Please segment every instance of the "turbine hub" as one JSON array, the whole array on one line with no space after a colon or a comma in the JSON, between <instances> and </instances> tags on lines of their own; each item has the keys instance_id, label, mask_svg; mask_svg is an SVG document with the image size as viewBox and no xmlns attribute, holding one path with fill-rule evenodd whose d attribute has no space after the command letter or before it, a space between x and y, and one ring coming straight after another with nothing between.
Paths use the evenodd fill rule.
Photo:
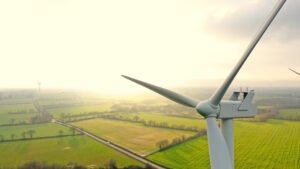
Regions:
<instances>
[{"instance_id":1,"label":"turbine hub","mask_svg":"<svg viewBox=\"0 0 300 169\"><path fill-rule=\"evenodd\" d=\"M218 106L216 106L212 104L211 104L209 100L205 100L207 101L200 102L196 107L197 112L201 115L206 118L209 117L216 117L218 116L220 112L220 108L218 104Z\"/></svg>"}]
</instances>

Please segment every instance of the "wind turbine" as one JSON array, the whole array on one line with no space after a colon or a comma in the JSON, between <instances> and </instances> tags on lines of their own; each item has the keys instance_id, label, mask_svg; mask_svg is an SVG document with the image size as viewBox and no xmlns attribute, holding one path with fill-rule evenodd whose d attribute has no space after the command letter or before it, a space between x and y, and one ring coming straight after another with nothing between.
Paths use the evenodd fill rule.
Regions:
<instances>
[{"instance_id":1,"label":"wind turbine","mask_svg":"<svg viewBox=\"0 0 300 169\"><path fill-rule=\"evenodd\" d=\"M294 70L290 68L288 69L295 73L299 75L300 75L300 73L299 73Z\"/></svg>"},{"instance_id":2,"label":"wind turbine","mask_svg":"<svg viewBox=\"0 0 300 169\"><path fill-rule=\"evenodd\" d=\"M240 91L234 92L229 100L225 101L221 101L225 93L242 66L275 17L287 0L279 0L270 14L244 53L239 61L228 76L223 83L208 100L200 101L174 92L139 80L123 75L123 77L147 88L167 98L185 106L191 107L196 109L198 113L206 119L209 148L210 162L212 169L234 169L234 147L233 118L239 118L254 117L257 113L257 105L253 103L254 91L244 92ZM216 120L217 118L221 119L221 131L218 127ZM240 93L244 94L242 100L238 100Z\"/></svg>"},{"instance_id":3,"label":"wind turbine","mask_svg":"<svg viewBox=\"0 0 300 169\"><path fill-rule=\"evenodd\" d=\"M41 82L39 81L37 81L38 87L38 91L40 94L41 86Z\"/></svg>"}]
</instances>

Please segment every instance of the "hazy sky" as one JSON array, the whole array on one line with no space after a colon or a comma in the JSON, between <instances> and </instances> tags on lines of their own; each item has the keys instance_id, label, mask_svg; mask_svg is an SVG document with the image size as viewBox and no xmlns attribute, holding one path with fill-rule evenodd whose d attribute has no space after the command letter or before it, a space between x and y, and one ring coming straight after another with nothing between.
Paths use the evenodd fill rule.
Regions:
<instances>
[{"instance_id":1,"label":"hazy sky","mask_svg":"<svg viewBox=\"0 0 300 169\"><path fill-rule=\"evenodd\" d=\"M31 87L37 86L37 81L41 81L44 88L79 88L90 89L109 93L136 89L136 85L129 83L119 75L124 74L164 86L206 86L212 84L217 86L220 80L227 76L266 17L278 0L229 0L225 1L213 0L154 0L148 1L138 0L16 0L0 0L0 55L1 59L0 74L0 88ZM300 78L286 68L290 67L300 71L300 0L287 0L287 2L238 75L235 82L244 81L258 82L264 84L279 80L283 86L295 81L300 85Z\"/></svg>"}]
</instances>

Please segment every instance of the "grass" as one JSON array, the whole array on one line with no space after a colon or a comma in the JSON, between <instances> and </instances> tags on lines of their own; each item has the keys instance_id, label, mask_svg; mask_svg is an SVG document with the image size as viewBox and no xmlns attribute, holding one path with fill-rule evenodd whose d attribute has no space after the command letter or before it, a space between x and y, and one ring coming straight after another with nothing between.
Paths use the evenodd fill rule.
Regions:
<instances>
[{"instance_id":1,"label":"grass","mask_svg":"<svg viewBox=\"0 0 300 169\"><path fill-rule=\"evenodd\" d=\"M144 155L151 153L158 150L156 143L159 141L167 139L170 143L173 138L179 137L183 135L190 136L195 134L194 132L190 132L177 130L165 129L160 128L146 127L141 124L137 123L133 123L121 121L102 119L96 119L92 120L89 120L72 123L74 125L83 128L88 131L96 135L106 139L112 142L127 148L139 154Z\"/></svg>"},{"instance_id":2,"label":"grass","mask_svg":"<svg viewBox=\"0 0 300 169\"><path fill-rule=\"evenodd\" d=\"M33 134L33 138L38 137L52 136L56 136L60 135L59 132L61 130L63 131L63 135L71 135L72 133L69 129L69 128L53 123L44 123L44 124L24 125L20 126L16 126L0 127L0 135L4 137L5 140L11 139L11 134L15 134L15 138L13 139L23 139L22 133L30 130L34 130L36 132ZM31 137L27 134L26 133L26 138L30 138ZM78 134L78 132L75 133Z\"/></svg>"},{"instance_id":3,"label":"grass","mask_svg":"<svg viewBox=\"0 0 300 169\"><path fill-rule=\"evenodd\" d=\"M278 115L276 116L281 119L292 120L300 120L300 109L283 109L281 110L280 110Z\"/></svg>"},{"instance_id":4,"label":"grass","mask_svg":"<svg viewBox=\"0 0 300 169\"><path fill-rule=\"evenodd\" d=\"M97 112L110 111L110 104L102 104L104 105L99 105L81 106L75 106L59 108L52 109L48 109L48 112L52 114L55 118L60 118L62 113L70 115L70 114L73 115L82 113Z\"/></svg>"},{"instance_id":5,"label":"grass","mask_svg":"<svg viewBox=\"0 0 300 169\"><path fill-rule=\"evenodd\" d=\"M285 169L296 169L300 168L300 123L296 122L280 120L274 120L272 119L265 123L253 122L243 122L235 121L235 168L252 169L257 168L272 169L276 168ZM202 137L187 142L161 152L156 153L148 157L149 159L175 169L178 168L187 168L191 169L196 168L210 168L207 140L207 137Z\"/></svg>"},{"instance_id":6,"label":"grass","mask_svg":"<svg viewBox=\"0 0 300 169\"><path fill-rule=\"evenodd\" d=\"M271 106L258 106L258 109L267 110L271 109L273 107Z\"/></svg>"},{"instance_id":7,"label":"grass","mask_svg":"<svg viewBox=\"0 0 300 169\"><path fill-rule=\"evenodd\" d=\"M36 116L36 111L33 105L34 104L13 104L9 105L1 105L0 114L0 124L9 124L11 123L11 119L15 119L14 122L15 123L19 123L25 121L25 122L29 122L29 119L34 116ZM14 114L17 112L23 112L20 114Z\"/></svg>"},{"instance_id":8,"label":"grass","mask_svg":"<svg viewBox=\"0 0 300 169\"><path fill-rule=\"evenodd\" d=\"M115 159L119 167L122 167L130 165L138 165L143 166L143 164L104 145L91 139L86 136L73 136L75 137L54 138L50 139L36 140L4 143L0 143L0 167L15 167L23 164L29 161L47 161L48 164L56 163L65 165L70 162L74 162L78 164L85 165L90 165L103 166L111 159Z\"/></svg>"}]
</instances>

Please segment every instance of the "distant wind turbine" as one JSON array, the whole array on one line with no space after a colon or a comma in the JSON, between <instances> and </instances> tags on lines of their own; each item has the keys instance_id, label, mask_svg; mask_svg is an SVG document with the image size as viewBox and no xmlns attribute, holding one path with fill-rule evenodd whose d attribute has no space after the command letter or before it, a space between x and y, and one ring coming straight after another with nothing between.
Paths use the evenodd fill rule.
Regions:
<instances>
[{"instance_id":1,"label":"distant wind turbine","mask_svg":"<svg viewBox=\"0 0 300 169\"><path fill-rule=\"evenodd\" d=\"M299 75L300 75L300 73L299 73L294 70L290 68L288 69L295 73Z\"/></svg>"},{"instance_id":2,"label":"distant wind turbine","mask_svg":"<svg viewBox=\"0 0 300 169\"><path fill-rule=\"evenodd\" d=\"M41 86L41 82L40 81L36 82L38 83L38 90L40 94Z\"/></svg>"},{"instance_id":3,"label":"distant wind turbine","mask_svg":"<svg viewBox=\"0 0 300 169\"><path fill-rule=\"evenodd\" d=\"M204 101L200 101L174 92L139 80L123 75L122 76L159 94L182 105L194 108L206 119L209 148L210 162L212 169L234 169L234 143L233 122L233 118L239 118L254 117L257 113L257 105L253 103L254 91L252 90L244 92L240 91L234 92L229 100L225 101L221 101L225 93L252 51L286 1L287 0L279 0L275 7L264 23L262 27L258 32L232 71L223 83L209 99ZM221 119L221 130L217 127L216 118ZM238 99L240 94L242 94L242 100Z\"/></svg>"}]
</instances>

